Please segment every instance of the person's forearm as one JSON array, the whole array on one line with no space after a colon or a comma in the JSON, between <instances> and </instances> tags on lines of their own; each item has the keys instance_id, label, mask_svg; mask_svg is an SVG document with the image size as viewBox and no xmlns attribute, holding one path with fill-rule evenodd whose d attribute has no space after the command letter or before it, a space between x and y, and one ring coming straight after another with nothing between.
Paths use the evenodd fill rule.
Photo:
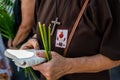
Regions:
<instances>
[{"instance_id":1,"label":"person's forearm","mask_svg":"<svg viewBox=\"0 0 120 80\"><path fill-rule=\"evenodd\" d=\"M26 39L30 32L33 26L34 20L34 12L35 4L35 0L30 0L32 1L26 0L21 0L22 4L21 2L21 8L22 12L21 10L22 14L22 20L21 25L20 25L17 33L13 41L13 47L15 47L20 44L20 43Z\"/></svg>"},{"instance_id":2,"label":"person's forearm","mask_svg":"<svg viewBox=\"0 0 120 80\"><path fill-rule=\"evenodd\" d=\"M21 4L22 16L22 24L30 23L29 24L31 23L32 26L34 21L34 16L35 4L35 0L30 0L32 1L28 0L21 0Z\"/></svg>"},{"instance_id":3,"label":"person's forearm","mask_svg":"<svg viewBox=\"0 0 120 80\"><path fill-rule=\"evenodd\" d=\"M29 26L28 27L26 26L27 29L22 28L20 27L16 35L16 36L13 41L13 47L15 47L25 40L29 34L31 30L31 28L28 28Z\"/></svg>"},{"instance_id":4,"label":"person's forearm","mask_svg":"<svg viewBox=\"0 0 120 80\"><path fill-rule=\"evenodd\" d=\"M68 70L67 74L76 73L91 73L100 72L100 71L109 69L116 66L120 65L120 61L114 61L100 54L97 55L89 57L74 58L69 58L67 59L68 63L69 70Z\"/></svg>"}]
</instances>

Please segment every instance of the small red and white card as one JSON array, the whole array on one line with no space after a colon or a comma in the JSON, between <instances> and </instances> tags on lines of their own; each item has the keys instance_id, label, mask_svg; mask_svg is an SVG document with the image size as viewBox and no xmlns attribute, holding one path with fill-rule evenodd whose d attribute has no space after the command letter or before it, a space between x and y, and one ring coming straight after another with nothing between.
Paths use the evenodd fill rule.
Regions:
<instances>
[{"instance_id":1,"label":"small red and white card","mask_svg":"<svg viewBox=\"0 0 120 80\"><path fill-rule=\"evenodd\" d=\"M58 29L57 32L56 39L55 46L61 48L66 48L67 40L68 34L68 30L66 29Z\"/></svg>"}]
</instances>

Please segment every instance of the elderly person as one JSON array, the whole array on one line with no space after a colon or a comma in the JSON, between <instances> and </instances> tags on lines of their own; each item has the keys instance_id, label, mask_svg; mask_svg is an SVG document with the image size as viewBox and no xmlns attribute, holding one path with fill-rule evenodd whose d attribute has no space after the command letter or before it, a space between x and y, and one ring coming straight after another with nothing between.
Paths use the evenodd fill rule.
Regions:
<instances>
[{"instance_id":1,"label":"elderly person","mask_svg":"<svg viewBox=\"0 0 120 80\"><path fill-rule=\"evenodd\" d=\"M46 77L47 79L48 80L99 80L110 80L109 73L109 69L110 69L116 66L120 65L120 46L119 48L120 42L120 35L119 33L120 27L116 26L112 26L112 17L109 5L107 0L89 0L89 2L86 6L84 6L85 4L88 0L37 0L36 4L37 8L37 22L35 23L39 22L43 23L47 25L47 26L52 23L54 28L51 30L53 31L52 38L52 53L51 51L52 58L50 61L34 66L33 65L33 69L37 70L42 73L41 74L41 79L39 80L45 80ZM30 48L39 49L44 49L43 46L40 33L38 28L37 26L36 32L37 36L25 43L21 48L24 49L32 49ZM78 25L77 24L77 28L75 31L69 46L68 45L69 37L78 18L80 13L83 8L85 8L85 10ZM46 56L42 53L38 53L40 57L44 57ZM64 37L64 40L61 42L59 38L61 38ZM62 24L57 24L57 23L61 23ZM67 52L66 48L68 48Z\"/></svg>"}]
</instances>

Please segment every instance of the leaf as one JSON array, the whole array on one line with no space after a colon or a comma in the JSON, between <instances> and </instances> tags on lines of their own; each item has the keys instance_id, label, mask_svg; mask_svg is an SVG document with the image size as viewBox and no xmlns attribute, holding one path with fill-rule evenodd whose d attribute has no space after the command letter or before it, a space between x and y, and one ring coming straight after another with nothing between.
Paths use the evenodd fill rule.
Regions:
<instances>
[{"instance_id":1,"label":"leaf","mask_svg":"<svg viewBox=\"0 0 120 80\"><path fill-rule=\"evenodd\" d=\"M10 16L7 12L6 10L0 8L0 32L3 36L7 38L12 38L10 39L14 38L15 33L14 32L14 20L13 16Z\"/></svg>"}]
</instances>

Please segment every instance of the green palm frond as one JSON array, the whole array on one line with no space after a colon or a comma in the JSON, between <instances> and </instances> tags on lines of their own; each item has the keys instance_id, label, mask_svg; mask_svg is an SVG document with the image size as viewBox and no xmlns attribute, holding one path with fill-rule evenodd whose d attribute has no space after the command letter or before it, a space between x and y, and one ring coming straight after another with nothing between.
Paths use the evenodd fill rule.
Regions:
<instances>
[{"instance_id":1,"label":"green palm frond","mask_svg":"<svg viewBox=\"0 0 120 80\"><path fill-rule=\"evenodd\" d=\"M5 37L9 39L12 38L14 38L14 23L13 10L14 1L12 0L0 0L0 34L1 34Z\"/></svg>"},{"instance_id":2,"label":"green palm frond","mask_svg":"<svg viewBox=\"0 0 120 80\"><path fill-rule=\"evenodd\" d=\"M0 0L0 8L5 9L10 15L10 17L13 13L14 0Z\"/></svg>"},{"instance_id":3,"label":"green palm frond","mask_svg":"<svg viewBox=\"0 0 120 80\"><path fill-rule=\"evenodd\" d=\"M14 21L13 17L9 16L9 14L5 11L6 10L0 9L0 33L5 37L10 38L14 38Z\"/></svg>"}]
</instances>

